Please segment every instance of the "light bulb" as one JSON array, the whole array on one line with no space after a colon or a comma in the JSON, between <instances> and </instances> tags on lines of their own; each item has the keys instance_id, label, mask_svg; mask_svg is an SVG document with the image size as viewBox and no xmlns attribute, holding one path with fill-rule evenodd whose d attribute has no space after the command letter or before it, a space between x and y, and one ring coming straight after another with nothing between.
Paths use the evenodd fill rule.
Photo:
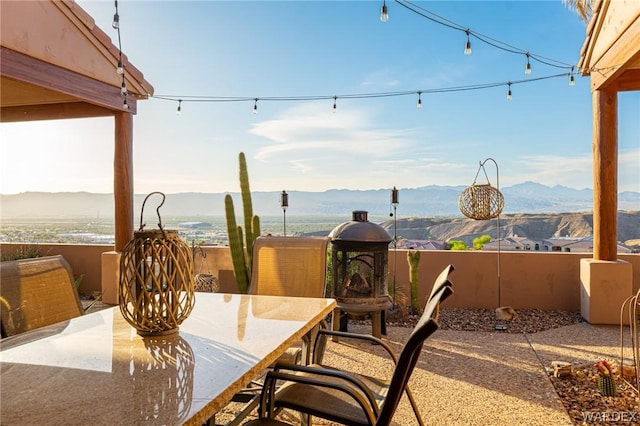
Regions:
<instances>
[{"instance_id":1,"label":"light bulb","mask_svg":"<svg viewBox=\"0 0 640 426\"><path fill-rule=\"evenodd\" d=\"M115 29L119 29L119 14L117 13L115 13L113 18L112 27Z\"/></svg>"},{"instance_id":2,"label":"light bulb","mask_svg":"<svg viewBox=\"0 0 640 426\"><path fill-rule=\"evenodd\" d=\"M257 103L258 99L256 98L254 101L253 114L257 114Z\"/></svg>"},{"instance_id":3,"label":"light bulb","mask_svg":"<svg viewBox=\"0 0 640 426\"><path fill-rule=\"evenodd\" d=\"M380 20L383 22L387 22L389 18L386 3L384 0L382 5L381 10Z\"/></svg>"},{"instance_id":4,"label":"light bulb","mask_svg":"<svg viewBox=\"0 0 640 426\"><path fill-rule=\"evenodd\" d=\"M334 97L334 101L332 111L334 113L336 113L337 107L337 97Z\"/></svg>"},{"instance_id":5,"label":"light bulb","mask_svg":"<svg viewBox=\"0 0 640 426\"><path fill-rule=\"evenodd\" d=\"M529 53L526 54L527 58L527 62L525 68L525 74L527 75L531 74L531 66L529 58L530 57Z\"/></svg>"},{"instance_id":6,"label":"light bulb","mask_svg":"<svg viewBox=\"0 0 640 426\"><path fill-rule=\"evenodd\" d=\"M179 103L176 111L176 115L180 115L181 113L181 104L182 100L179 100Z\"/></svg>"},{"instance_id":7,"label":"light bulb","mask_svg":"<svg viewBox=\"0 0 640 426\"><path fill-rule=\"evenodd\" d=\"M121 85L121 94L124 96L128 95L127 94L127 90L126 85L124 79Z\"/></svg>"},{"instance_id":8,"label":"light bulb","mask_svg":"<svg viewBox=\"0 0 640 426\"><path fill-rule=\"evenodd\" d=\"M129 109L129 107L126 97L124 98L123 107L125 109Z\"/></svg>"},{"instance_id":9,"label":"light bulb","mask_svg":"<svg viewBox=\"0 0 640 426\"><path fill-rule=\"evenodd\" d=\"M117 72L118 74L122 74L124 73L124 69L123 64L121 60L119 60L117 66Z\"/></svg>"},{"instance_id":10,"label":"light bulb","mask_svg":"<svg viewBox=\"0 0 640 426\"><path fill-rule=\"evenodd\" d=\"M418 99L416 107L419 109L423 108L422 107L421 94L421 92L418 92Z\"/></svg>"},{"instance_id":11,"label":"light bulb","mask_svg":"<svg viewBox=\"0 0 640 426\"><path fill-rule=\"evenodd\" d=\"M574 75L573 76L574 71L574 67L572 67L569 76L569 86L575 86Z\"/></svg>"},{"instance_id":12,"label":"light bulb","mask_svg":"<svg viewBox=\"0 0 640 426\"><path fill-rule=\"evenodd\" d=\"M465 46L464 54L467 56L471 55L472 51L471 49L470 34L470 30L466 29L468 30L465 31L467 35L467 40Z\"/></svg>"},{"instance_id":13,"label":"light bulb","mask_svg":"<svg viewBox=\"0 0 640 426\"><path fill-rule=\"evenodd\" d=\"M508 83L508 89L507 96L507 100L510 101L512 100L511 83Z\"/></svg>"}]
</instances>

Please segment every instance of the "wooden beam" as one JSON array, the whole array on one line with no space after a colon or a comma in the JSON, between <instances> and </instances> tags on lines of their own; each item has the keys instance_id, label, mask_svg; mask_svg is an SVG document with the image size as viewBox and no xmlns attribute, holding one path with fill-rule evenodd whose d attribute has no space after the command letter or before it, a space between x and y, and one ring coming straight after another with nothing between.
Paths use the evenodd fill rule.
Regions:
<instances>
[{"instance_id":1,"label":"wooden beam","mask_svg":"<svg viewBox=\"0 0 640 426\"><path fill-rule=\"evenodd\" d=\"M616 42L599 58L595 62L590 64L590 67L596 69L591 71L591 90L594 91L615 83L618 77L640 58L640 27L640 18L637 18L624 32ZM635 90L638 90L637 85Z\"/></svg>"},{"instance_id":2,"label":"wooden beam","mask_svg":"<svg viewBox=\"0 0 640 426\"><path fill-rule=\"evenodd\" d=\"M115 116L115 138L114 161L114 194L115 216L115 251L121 252L129 241L133 238L133 200L134 196L133 183L133 115L125 112L118 112Z\"/></svg>"},{"instance_id":3,"label":"wooden beam","mask_svg":"<svg viewBox=\"0 0 640 426\"><path fill-rule=\"evenodd\" d=\"M618 78L616 83L616 87L618 91L636 91L640 90L640 69L628 69Z\"/></svg>"},{"instance_id":4,"label":"wooden beam","mask_svg":"<svg viewBox=\"0 0 640 426\"><path fill-rule=\"evenodd\" d=\"M593 167L594 199L593 214L594 248L593 256L594 260L617 261L617 158L617 92L612 89L601 89L592 93L593 109Z\"/></svg>"},{"instance_id":5,"label":"wooden beam","mask_svg":"<svg viewBox=\"0 0 640 426\"><path fill-rule=\"evenodd\" d=\"M2 107L0 110L0 122L18 122L78 118L83 118L113 116L115 111L83 102L68 102L63 103L32 105L8 107Z\"/></svg>"},{"instance_id":6,"label":"wooden beam","mask_svg":"<svg viewBox=\"0 0 640 426\"><path fill-rule=\"evenodd\" d=\"M2 75L23 82L70 95L80 100L116 111L126 111L132 114L136 114L136 104L130 96L128 99L129 107L128 111L124 106L123 99L119 87L115 87L74 72L23 54L1 46L0 55L0 71Z\"/></svg>"}]
</instances>

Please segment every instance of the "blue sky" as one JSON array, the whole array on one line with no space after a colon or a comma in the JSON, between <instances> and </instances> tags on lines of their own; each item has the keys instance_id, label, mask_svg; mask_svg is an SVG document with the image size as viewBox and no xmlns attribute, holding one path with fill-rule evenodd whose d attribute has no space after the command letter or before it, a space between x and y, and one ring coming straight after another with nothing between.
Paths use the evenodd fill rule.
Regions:
<instances>
[{"instance_id":1,"label":"blue sky","mask_svg":"<svg viewBox=\"0 0 640 426\"><path fill-rule=\"evenodd\" d=\"M253 191L406 188L434 185L471 185L481 160L492 157L499 164L500 186L508 186L530 180L552 186L559 184L579 189L592 187L592 119L589 79L577 75L575 87L568 87L568 76L512 85L512 101L506 101L507 83L569 72L531 60L532 74L523 74L527 57L492 47L472 37L472 55L464 56L465 33L437 24L388 0L389 21L379 21L381 1L118 1L123 51L154 87L156 96L183 99L180 116L176 114L177 102L154 98L138 103L138 114L134 119L134 192L238 192L238 152L245 152ZM1 194L29 191L71 191L112 192L113 119L104 118L47 122L2 124ZM412 3L459 25L533 55L575 66L585 37L586 25L559 0L540 1L433 1ZM640 191L640 92L619 95L619 190ZM114 1L78 1L115 42L118 34L111 28ZM254 102L190 102L186 96L268 98L319 96L330 99L287 101L258 100L258 114L252 114ZM421 94L423 108L416 108L418 92L487 83L505 83L496 87L480 90ZM347 95L408 91L410 95L359 99L340 98ZM488 166L489 180L495 185L495 168ZM29 166L14 160L30 156ZM337 96L336 113L332 113L333 96Z\"/></svg>"}]
</instances>

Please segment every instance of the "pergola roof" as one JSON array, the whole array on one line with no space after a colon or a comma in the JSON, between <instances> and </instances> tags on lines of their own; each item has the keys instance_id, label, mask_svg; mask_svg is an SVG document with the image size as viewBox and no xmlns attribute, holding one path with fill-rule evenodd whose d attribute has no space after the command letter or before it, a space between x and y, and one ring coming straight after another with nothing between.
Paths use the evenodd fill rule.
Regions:
<instances>
[{"instance_id":1,"label":"pergola roof","mask_svg":"<svg viewBox=\"0 0 640 426\"><path fill-rule=\"evenodd\" d=\"M115 212L115 251L121 250L133 236L133 116L137 111L137 100L146 99L153 94L153 88L112 42L105 32L96 26L94 19L72 0L48 0L44 1L0 1L0 122L12 122L110 116L114 117L114 190ZM116 71L120 57L125 70L124 75L127 92L126 107L121 90L124 77Z\"/></svg>"},{"instance_id":2,"label":"pergola roof","mask_svg":"<svg viewBox=\"0 0 640 426\"><path fill-rule=\"evenodd\" d=\"M137 99L145 99L153 93L153 88L144 78L141 72L128 61L126 55L122 56L128 93L127 103L130 109L125 109L121 92L122 76L116 73L120 50L111 41L107 34L95 25L95 20L73 1L1 1L0 43L1 47L0 68L0 121L5 122L107 116L120 112L136 113Z\"/></svg>"},{"instance_id":3,"label":"pergola roof","mask_svg":"<svg viewBox=\"0 0 640 426\"><path fill-rule=\"evenodd\" d=\"M587 28L587 35L582 49L578 67L582 70L583 75L591 75L591 91L597 90L615 84L616 91L640 90L640 2L636 0L617 1L605 0L595 0L593 6L594 14Z\"/></svg>"}]
</instances>

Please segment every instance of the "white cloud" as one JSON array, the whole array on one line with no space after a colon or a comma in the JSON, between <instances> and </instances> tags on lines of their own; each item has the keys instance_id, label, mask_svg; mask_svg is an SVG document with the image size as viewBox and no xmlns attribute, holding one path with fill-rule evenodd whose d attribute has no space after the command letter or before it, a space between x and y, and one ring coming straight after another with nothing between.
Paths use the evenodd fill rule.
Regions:
<instances>
[{"instance_id":1,"label":"white cloud","mask_svg":"<svg viewBox=\"0 0 640 426\"><path fill-rule=\"evenodd\" d=\"M375 158L383 158L394 155L397 151L411 146L410 131L385 129L377 126L373 113L360 109L341 108L335 113L331 113L324 104L316 102L297 106L282 112L279 117L254 124L249 133L263 138L265 145L256 152L254 158L262 162L277 161L285 161L299 165L304 162L304 170L314 169L313 163L319 161L326 162L327 157L337 157L347 155L356 155L360 161ZM300 157L307 159L302 161Z\"/></svg>"}]
</instances>

